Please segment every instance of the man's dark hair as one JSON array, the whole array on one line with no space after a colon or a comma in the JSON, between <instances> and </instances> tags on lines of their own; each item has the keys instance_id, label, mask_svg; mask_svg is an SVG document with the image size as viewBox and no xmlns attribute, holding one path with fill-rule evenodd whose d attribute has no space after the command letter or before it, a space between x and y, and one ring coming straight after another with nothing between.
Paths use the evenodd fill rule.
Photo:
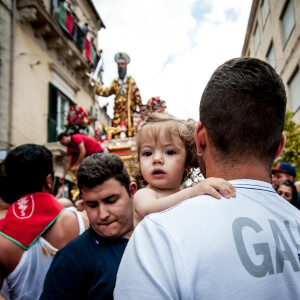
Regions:
<instances>
[{"instance_id":1,"label":"man's dark hair","mask_svg":"<svg viewBox=\"0 0 300 300\"><path fill-rule=\"evenodd\" d=\"M216 160L231 163L249 158L253 158L258 162L263 163L267 168L271 168L272 163L281 140L281 136L284 126L286 103L286 92L281 78L270 65L260 60L252 58L236 58L226 62L215 71L209 81L203 93L200 105L200 120L204 125L208 133L209 139L213 146L213 155Z\"/></svg>"},{"instance_id":2,"label":"man's dark hair","mask_svg":"<svg viewBox=\"0 0 300 300\"><path fill-rule=\"evenodd\" d=\"M92 188L112 178L118 181L123 186L124 186L130 197L129 187L130 183L130 177L126 168L122 160L118 155L112 154L107 154L95 153L85 158L81 163L76 173L78 184L79 189L82 190L82 188Z\"/></svg>"},{"instance_id":3,"label":"man's dark hair","mask_svg":"<svg viewBox=\"0 0 300 300\"><path fill-rule=\"evenodd\" d=\"M25 144L16 148L9 152L5 160L5 170L7 175L10 191L10 195L9 199L5 199L12 203L19 199L20 197L30 193L41 192L47 176L51 174L54 179L53 160L52 153L46 147L33 144Z\"/></svg>"},{"instance_id":4,"label":"man's dark hair","mask_svg":"<svg viewBox=\"0 0 300 300\"><path fill-rule=\"evenodd\" d=\"M9 203L10 193L9 194L8 179L5 171L4 162L3 160L1 163L0 161L0 198L4 201L8 203Z\"/></svg>"},{"instance_id":5,"label":"man's dark hair","mask_svg":"<svg viewBox=\"0 0 300 300\"><path fill-rule=\"evenodd\" d=\"M63 137L68 136L66 137L71 136L65 132L63 132L57 135L57 141L60 141Z\"/></svg>"}]
</instances>

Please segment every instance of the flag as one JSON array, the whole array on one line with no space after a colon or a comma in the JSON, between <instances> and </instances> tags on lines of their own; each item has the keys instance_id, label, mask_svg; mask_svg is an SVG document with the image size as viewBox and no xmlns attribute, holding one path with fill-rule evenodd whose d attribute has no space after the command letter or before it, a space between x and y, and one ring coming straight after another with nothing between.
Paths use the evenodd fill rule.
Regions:
<instances>
[{"instance_id":1,"label":"flag","mask_svg":"<svg viewBox=\"0 0 300 300\"><path fill-rule=\"evenodd\" d=\"M73 19L70 12L69 12L63 4L64 3L60 3L59 14L58 20L59 24L64 31L71 37L72 37Z\"/></svg>"},{"instance_id":2,"label":"flag","mask_svg":"<svg viewBox=\"0 0 300 300\"><path fill-rule=\"evenodd\" d=\"M95 58L96 54L96 50L94 44L91 42L90 42L86 37L85 42L86 58L94 65Z\"/></svg>"}]
</instances>

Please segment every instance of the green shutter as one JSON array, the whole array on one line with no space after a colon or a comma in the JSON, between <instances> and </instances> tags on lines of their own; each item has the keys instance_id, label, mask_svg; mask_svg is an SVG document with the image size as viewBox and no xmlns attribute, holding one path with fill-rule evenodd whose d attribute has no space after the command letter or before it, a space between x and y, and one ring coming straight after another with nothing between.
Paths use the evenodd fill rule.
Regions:
<instances>
[{"instance_id":1,"label":"green shutter","mask_svg":"<svg viewBox=\"0 0 300 300\"><path fill-rule=\"evenodd\" d=\"M66 26L66 9L63 3L60 3L59 7L59 11L58 22L62 29L68 33L69 33L69 32Z\"/></svg>"},{"instance_id":2,"label":"green shutter","mask_svg":"<svg viewBox=\"0 0 300 300\"><path fill-rule=\"evenodd\" d=\"M49 99L48 120L48 142L56 142L57 134L57 107L58 89L51 83L49 83ZM69 98L62 92L59 90L60 93L69 101L69 105L72 105L77 104Z\"/></svg>"},{"instance_id":3,"label":"green shutter","mask_svg":"<svg viewBox=\"0 0 300 300\"><path fill-rule=\"evenodd\" d=\"M57 90L55 86L50 83L49 84L49 101L48 120L48 142L56 142L56 138L57 134L56 130L57 124L57 119L56 121L57 115Z\"/></svg>"}]
</instances>

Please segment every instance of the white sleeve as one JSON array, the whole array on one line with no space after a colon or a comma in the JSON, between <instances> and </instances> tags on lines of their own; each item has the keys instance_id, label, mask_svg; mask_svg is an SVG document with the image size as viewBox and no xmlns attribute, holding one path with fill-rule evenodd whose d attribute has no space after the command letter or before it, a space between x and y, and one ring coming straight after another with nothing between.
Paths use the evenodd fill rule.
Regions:
<instances>
[{"instance_id":1,"label":"white sleeve","mask_svg":"<svg viewBox=\"0 0 300 300\"><path fill-rule=\"evenodd\" d=\"M85 230L85 226L81 213L74 207L68 207L68 209L75 213L77 217L79 225L79 235L81 235L86 229Z\"/></svg>"},{"instance_id":2,"label":"white sleeve","mask_svg":"<svg viewBox=\"0 0 300 300\"><path fill-rule=\"evenodd\" d=\"M153 300L158 299L170 299L174 300L183 298L181 286L185 287L185 272L183 266L182 261L177 248L171 237L163 227L147 217L146 217L136 228L127 246L121 262L117 276L117 281L114 293L114 299L124 299L128 300L133 299Z\"/></svg>"}]
</instances>

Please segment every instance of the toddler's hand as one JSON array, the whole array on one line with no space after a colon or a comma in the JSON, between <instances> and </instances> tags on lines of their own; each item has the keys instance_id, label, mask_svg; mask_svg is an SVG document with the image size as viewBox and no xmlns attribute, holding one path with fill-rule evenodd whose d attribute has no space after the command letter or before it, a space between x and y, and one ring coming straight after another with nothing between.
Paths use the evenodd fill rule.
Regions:
<instances>
[{"instance_id":1,"label":"toddler's hand","mask_svg":"<svg viewBox=\"0 0 300 300\"><path fill-rule=\"evenodd\" d=\"M224 179L211 177L211 178L206 179L198 183L192 187L194 196L200 195L207 194L211 195L216 198L221 198L221 195L226 198L235 197L236 195L236 191L233 185Z\"/></svg>"}]
</instances>

